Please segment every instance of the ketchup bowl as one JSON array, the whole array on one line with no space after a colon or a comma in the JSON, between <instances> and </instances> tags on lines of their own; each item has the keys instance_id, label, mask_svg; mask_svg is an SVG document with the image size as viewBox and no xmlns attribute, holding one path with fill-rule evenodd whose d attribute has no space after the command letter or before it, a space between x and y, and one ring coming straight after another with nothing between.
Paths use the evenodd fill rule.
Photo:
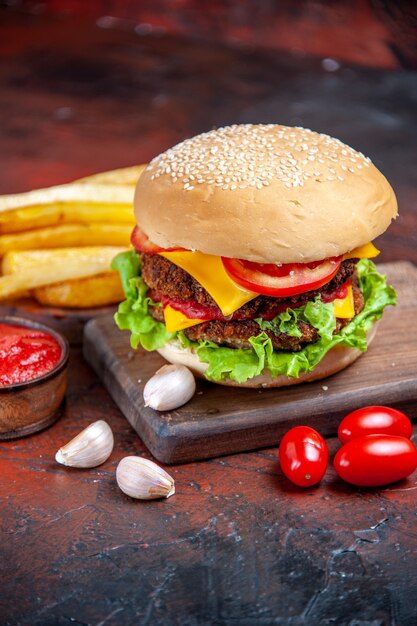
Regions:
<instances>
[{"instance_id":1,"label":"ketchup bowl","mask_svg":"<svg viewBox=\"0 0 417 626\"><path fill-rule=\"evenodd\" d=\"M34 433L48 426L59 418L59 409L65 395L67 384L67 370L69 355L69 346L67 341L61 334L45 325L26 319L12 316L0 317L0 440L12 439Z\"/></svg>"}]
</instances>

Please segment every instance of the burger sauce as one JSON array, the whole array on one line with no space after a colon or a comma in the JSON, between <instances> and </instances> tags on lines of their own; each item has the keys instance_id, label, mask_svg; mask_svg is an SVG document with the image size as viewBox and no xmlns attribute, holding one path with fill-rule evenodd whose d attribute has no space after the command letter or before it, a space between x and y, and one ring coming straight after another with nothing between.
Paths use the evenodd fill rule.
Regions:
<instances>
[{"instance_id":1,"label":"burger sauce","mask_svg":"<svg viewBox=\"0 0 417 626\"><path fill-rule=\"evenodd\" d=\"M41 377L53 369L59 362L62 352L60 345L53 337L45 332L21 326L0 323L0 386L26 382Z\"/></svg>"},{"instance_id":2,"label":"burger sauce","mask_svg":"<svg viewBox=\"0 0 417 626\"><path fill-rule=\"evenodd\" d=\"M150 289L149 294L152 300L156 302L161 302L163 306L169 305L174 309L183 313L190 319L198 319L202 321L218 320L223 321L253 319L253 315L250 311L245 315L239 310L228 317L223 316L217 306L205 305L200 303L195 300L185 300L178 298L174 298ZM321 301L328 304L336 299L344 299L348 293L348 288L351 284L351 279L347 279L344 283L330 293L321 293ZM268 321L272 321L278 314L284 311L290 306L289 302L284 300L283 302L277 302L274 306L270 306L266 312L257 312L256 316Z\"/></svg>"}]
</instances>

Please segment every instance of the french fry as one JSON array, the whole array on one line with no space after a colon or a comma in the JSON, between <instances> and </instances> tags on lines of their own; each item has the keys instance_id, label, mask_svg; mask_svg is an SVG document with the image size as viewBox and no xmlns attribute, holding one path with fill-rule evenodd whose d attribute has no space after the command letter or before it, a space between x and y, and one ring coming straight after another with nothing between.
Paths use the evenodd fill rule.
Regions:
<instances>
[{"instance_id":1,"label":"french fry","mask_svg":"<svg viewBox=\"0 0 417 626\"><path fill-rule=\"evenodd\" d=\"M10 252L3 258L3 276L0 276L0 300L8 298L25 291L35 289L39 287L64 281L94 276L109 271L112 259L119 253L126 250L126 247L102 246L94 247L72 248Z\"/></svg>"},{"instance_id":2,"label":"french fry","mask_svg":"<svg viewBox=\"0 0 417 626\"><path fill-rule=\"evenodd\" d=\"M91 175L77 180L76 183L84 183L113 184L118 185L125 184L135 186L139 178L147 164L138 165L104 172Z\"/></svg>"},{"instance_id":3,"label":"french fry","mask_svg":"<svg viewBox=\"0 0 417 626\"><path fill-rule=\"evenodd\" d=\"M0 212L32 206L46 205L60 203L72 204L77 203L107 204L112 205L116 204L132 205L134 189L133 185L113 185L115 184L102 185L90 183L70 183L68 184L45 188L17 194L13 194L0 196Z\"/></svg>"},{"instance_id":4,"label":"french fry","mask_svg":"<svg viewBox=\"0 0 417 626\"><path fill-rule=\"evenodd\" d=\"M98 223L90 224L69 224L32 230L20 233L14 233L0 236L0 258L10 251L30 250L61 247L61 248L81 246L115 245L128 247L130 241L131 225L126 224Z\"/></svg>"},{"instance_id":5,"label":"french fry","mask_svg":"<svg viewBox=\"0 0 417 626\"><path fill-rule=\"evenodd\" d=\"M23 193L0 196L0 234L19 232L32 229L56 225L62 223L89 223L95 221L133 223L133 209L134 185L122 184L100 184L84 182L86 183L75 183L31 191Z\"/></svg>"},{"instance_id":6,"label":"french fry","mask_svg":"<svg viewBox=\"0 0 417 626\"><path fill-rule=\"evenodd\" d=\"M37 288L31 292L39 303L45 306L69 308L90 308L109 305L119 302L124 299L124 295L121 283L120 278L117 272L111 271L92 277L70 280L55 284Z\"/></svg>"},{"instance_id":7,"label":"french fry","mask_svg":"<svg viewBox=\"0 0 417 626\"><path fill-rule=\"evenodd\" d=\"M120 301L123 297L120 281L117 273L110 271L110 263L114 256L129 247L131 230L134 225L133 200L136 183L146 165L137 165L87 176L72 183L23 193L0 196L0 255L3 259L3 274L0 278L0 300L31 292L43 305L80 308L99 306Z\"/></svg>"},{"instance_id":8,"label":"french fry","mask_svg":"<svg viewBox=\"0 0 417 626\"><path fill-rule=\"evenodd\" d=\"M88 224L97 222L114 223L125 223L133 227L134 223L133 209L131 205L113 205L77 204L54 204L45 206L36 206L8 211L0 215L0 235L23 232L35 229L73 223Z\"/></svg>"}]
</instances>

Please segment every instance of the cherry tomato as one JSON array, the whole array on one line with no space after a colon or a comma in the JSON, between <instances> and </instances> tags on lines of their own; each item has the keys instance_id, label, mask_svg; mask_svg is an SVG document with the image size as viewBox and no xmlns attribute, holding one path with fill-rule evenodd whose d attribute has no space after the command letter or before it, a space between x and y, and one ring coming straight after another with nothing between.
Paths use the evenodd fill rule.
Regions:
<instances>
[{"instance_id":1,"label":"cherry tomato","mask_svg":"<svg viewBox=\"0 0 417 626\"><path fill-rule=\"evenodd\" d=\"M281 441L279 449L279 457L281 468L286 477L298 486L305 487L311 486L316 484L321 480L325 473L328 459L328 451L327 446L322 436L315 429L305 426L298 426L288 431L284 436Z\"/></svg>"},{"instance_id":2,"label":"cherry tomato","mask_svg":"<svg viewBox=\"0 0 417 626\"><path fill-rule=\"evenodd\" d=\"M338 450L334 459L334 467L340 478L353 485L365 487L383 486L400 480L411 474L417 467L417 450L411 440L405 437L385 434L370 434L354 439Z\"/></svg>"},{"instance_id":3,"label":"cherry tomato","mask_svg":"<svg viewBox=\"0 0 417 626\"><path fill-rule=\"evenodd\" d=\"M403 413L391 407L379 406L367 406L354 411L348 414L341 422L338 429L338 436L340 440L344 444L360 436L371 434L387 434L400 436L410 438L412 434L412 424L408 417Z\"/></svg>"},{"instance_id":4,"label":"cherry tomato","mask_svg":"<svg viewBox=\"0 0 417 626\"><path fill-rule=\"evenodd\" d=\"M137 226L135 226L132 232L131 237L131 242L134 248L139 252L144 252L150 254L154 254L169 251L181 250L184 249L179 247L165 248L161 247L151 242L146 234Z\"/></svg>"},{"instance_id":5,"label":"cherry tomato","mask_svg":"<svg viewBox=\"0 0 417 626\"><path fill-rule=\"evenodd\" d=\"M222 257L223 264L230 277L242 287L260 294L278 297L286 297L320 288L334 277L340 266L343 256L339 256L316 262L303 264L295 263L279 265L253 262L245 260Z\"/></svg>"}]
</instances>

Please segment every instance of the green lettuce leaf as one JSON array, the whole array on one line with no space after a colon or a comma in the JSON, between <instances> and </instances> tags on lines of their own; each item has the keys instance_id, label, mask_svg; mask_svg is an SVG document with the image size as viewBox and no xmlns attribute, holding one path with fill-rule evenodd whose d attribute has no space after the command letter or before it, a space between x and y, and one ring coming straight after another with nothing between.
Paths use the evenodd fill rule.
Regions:
<instances>
[{"instance_id":1,"label":"green lettuce leaf","mask_svg":"<svg viewBox=\"0 0 417 626\"><path fill-rule=\"evenodd\" d=\"M331 348L338 344L366 351L366 336L373 323L380 318L385 307L396 303L396 295L394 289L386 283L385 277L379 274L373 262L367 259L361 259L357 265L358 275L365 302L364 310L359 314L337 334L333 334L336 323L332 303L325 304L318 298L297 309L288 309L269 322L260 319L256 320L259 326L259 335L250 338L251 349L237 349L221 346L209 341L190 342L182 332L168 333L163 324L153 319L148 312L149 305L155 305L146 295L147 288L142 279L131 274L134 268L134 263L125 261L116 262L125 273L124 286L127 300L121 304L115 318L119 328L131 330L132 336L131 341L133 348L140 344L149 351L160 347L173 338L177 338L183 347L188 347L194 350L202 362L209 364L206 373L207 378L217 382L226 378L242 383L259 374L265 369L274 377L281 375L297 377L303 372L311 372ZM316 328L320 338L317 342L307 345L298 352L275 351L265 330L284 332L294 337L301 336L297 324L298 320L307 322ZM120 257L132 253L122 253Z\"/></svg>"},{"instance_id":2,"label":"green lettuce leaf","mask_svg":"<svg viewBox=\"0 0 417 626\"><path fill-rule=\"evenodd\" d=\"M315 299L296 309L288 308L279 314L271 321L266 321L259 318L256 321L262 330L270 330L276 334L280 332L295 337L300 337L302 334L298 326L298 322L304 322L309 324L316 328L321 338L331 338L335 329L336 321L333 312L333 303L323 303L318 295Z\"/></svg>"},{"instance_id":3,"label":"green lettuce leaf","mask_svg":"<svg viewBox=\"0 0 417 626\"><path fill-rule=\"evenodd\" d=\"M137 297L136 285L134 280L140 275L140 256L133 250L119 253L112 261L111 268L119 272L124 292L127 298L136 299Z\"/></svg>"},{"instance_id":4,"label":"green lettuce leaf","mask_svg":"<svg viewBox=\"0 0 417 626\"><path fill-rule=\"evenodd\" d=\"M176 336L176 333L168 333L164 324L154 319L149 312L149 306L160 306L159 302L155 303L146 295L148 289L142 278L138 273L140 269L140 258L134 251L127 251L116 256L112 263L112 268L119 271L124 291L127 299L120 304L115 315L116 324L122 330L131 330L131 346L136 349L141 344L146 350L151 351L160 348Z\"/></svg>"}]
</instances>

